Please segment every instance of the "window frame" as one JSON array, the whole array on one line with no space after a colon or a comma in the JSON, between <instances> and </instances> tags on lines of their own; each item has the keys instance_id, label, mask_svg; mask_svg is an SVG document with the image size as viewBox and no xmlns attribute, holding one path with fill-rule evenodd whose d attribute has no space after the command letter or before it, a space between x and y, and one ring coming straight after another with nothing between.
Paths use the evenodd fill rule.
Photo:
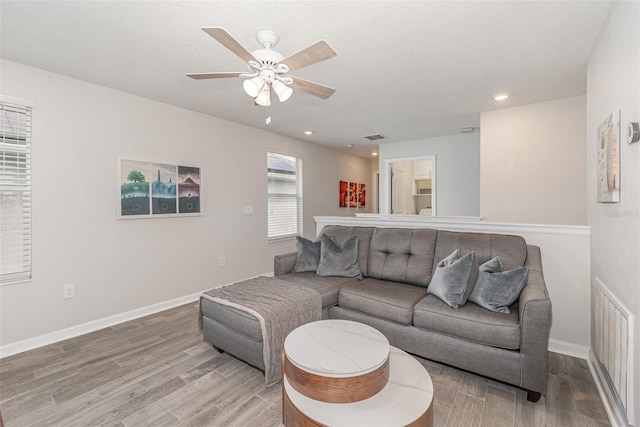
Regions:
<instances>
[{"instance_id":1,"label":"window frame","mask_svg":"<svg viewBox=\"0 0 640 427\"><path fill-rule=\"evenodd\" d=\"M303 159L298 156L274 150L267 150L267 236L268 242L273 242L292 239L303 234L303 203L304 199L303 192ZM271 222L276 219L272 214L272 199L278 199L282 200L287 199L295 200L295 231L287 233L281 232L274 235L272 228L277 227ZM275 171L282 171L280 179L295 175L295 193L272 190L273 179ZM295 161L293 174L288 173L283 169L277 169L270 167L270 157L276 157L285 158L288 162ZM287 185L285 179L279 183ZM289 227L293 227L293 224L289 223Z\"/></svg>"},{"instance_id":2,"label":"window frame","mask_svg":"<svg viewBox=\"0 0 640 427\"><path fill-rule=\"evenodd\" d=\"M11 267L9 273L0 272L0 286L9 285L31 281L33 277L32 246L32 190L31 186L32 174L32 143L31 128L34 103L31 101L0 94L1 114L7 114L7 110L11 109L16 114L25 114L23 123L17 121L13 124L25 125L9 133L0 125L0 198L9 197L16 194L20 199L22 213L19 222L21 227L18 232L21 237L21 243L16 245L16 249L4 247L0 248L0 270ZM3 234L2 225L6 227L9 222L6 217L0 216L0 236L4 246L7 241L7 227ZM5 255L10 259L14 256L22 258L20 260L6 261ZM11 126L10 120L3 117L2 123ZM23 144L7 142L8 140L23 141ZM3 208L2 212L6 214L7 210ZM25 160L17 160L21 156Z\"/></svg>"}]
</instances>

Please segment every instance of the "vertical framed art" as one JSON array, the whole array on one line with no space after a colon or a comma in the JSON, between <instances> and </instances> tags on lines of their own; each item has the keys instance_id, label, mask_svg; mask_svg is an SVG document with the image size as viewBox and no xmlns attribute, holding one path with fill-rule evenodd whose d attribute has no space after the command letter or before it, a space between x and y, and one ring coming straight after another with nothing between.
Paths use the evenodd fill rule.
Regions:
<instances>
[{"instance_id":1,"label":"vertical framed art","mask_svg":"<svg viewBox=\"0 0 640 427\"><path fill-rule=\"evenodd\" d=\"M366 184L360 183L357 188L358 188L357 197L357 206L360 207L365 207L366 205Z\"/></svg>"},{"instance_id":2,"label":"vertical framed art","mask_svg":"<svg viewBox=\"0 0 640 427\"><path fill-rule=\"evenodd\" d=\"M597 203L615 203L620 201L620 149L619 145L620 129L620 111L609 113L597 130Z\"/></svg>"},{"instance_id":3,"label":"vertical framed art","mask_svg":"<svg viewBox=\"0 0 640 427\"><path fill-rule=\"evenodd\" d=\"M339 207L348 207L349 199L349 183L346 181L340 181L339 184Z\"/></svg>"}]
</instances>

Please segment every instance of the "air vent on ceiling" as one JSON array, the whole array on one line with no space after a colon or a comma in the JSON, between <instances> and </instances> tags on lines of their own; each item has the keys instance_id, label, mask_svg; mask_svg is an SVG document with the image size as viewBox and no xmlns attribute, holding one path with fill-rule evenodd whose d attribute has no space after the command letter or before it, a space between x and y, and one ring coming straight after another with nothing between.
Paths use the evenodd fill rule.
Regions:
<instances>
[{"instance_id":1,"label":"air vent on ceiling","mask_svg":"<svg viewBox=\"0 0 640 427\"><path fill-rule=\"evenodd\" d=\"M382 134L376 134L372 135L364 136L364 138L372 141L384 139L388 138L384 135Z\"/></svg>"}]
</instances>

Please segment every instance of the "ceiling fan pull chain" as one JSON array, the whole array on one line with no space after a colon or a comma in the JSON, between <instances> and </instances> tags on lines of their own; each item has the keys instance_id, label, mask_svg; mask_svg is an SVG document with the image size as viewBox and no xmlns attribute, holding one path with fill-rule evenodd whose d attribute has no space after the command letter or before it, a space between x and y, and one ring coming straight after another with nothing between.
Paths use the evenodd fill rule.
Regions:
<instances>
[{"instance_id":1,"label":"ceiling fan pull chain","mask_svg":"<svg viewBox=\"0 0 640 427\"><path fill-rule=\"evenodd\" d=\"M271 106L268 106L268 115L266 119L266 125L270 125L271 121Z\"/></svg>"}]
</instances>

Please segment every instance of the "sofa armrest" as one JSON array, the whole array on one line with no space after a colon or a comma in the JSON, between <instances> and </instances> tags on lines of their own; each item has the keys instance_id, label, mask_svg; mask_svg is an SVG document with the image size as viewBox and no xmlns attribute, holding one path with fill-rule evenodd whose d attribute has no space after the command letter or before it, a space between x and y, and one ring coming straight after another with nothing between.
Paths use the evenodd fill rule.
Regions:
<instances>
[{"instance_id":1,"label":"sofa armrest","mask_svg":"<svg viewBox=\"0 0 640 427\"><path fill-rule=\"evenodd\" d=\"M547 388L548 366L548 342L552 318L551 305L544 278L541 259L540 248L529 244L526 264L529 268L528 281L521 294L519 302L519 313L521 325L521 336L520 349L523 360L522 388L544 394Z\"/></svg>"},{"instance_id":2,"label":"sofa armrest","mask_svg":"<svg viewBox=\"0 0 640 427\"><path fill-rule=\"evenodd\" d=\"M274 258L274 276L277 276L292 272L295 266L297 258L297 252L292 252L287 254L277 255Z\"/></svg>"}]
</instances>

